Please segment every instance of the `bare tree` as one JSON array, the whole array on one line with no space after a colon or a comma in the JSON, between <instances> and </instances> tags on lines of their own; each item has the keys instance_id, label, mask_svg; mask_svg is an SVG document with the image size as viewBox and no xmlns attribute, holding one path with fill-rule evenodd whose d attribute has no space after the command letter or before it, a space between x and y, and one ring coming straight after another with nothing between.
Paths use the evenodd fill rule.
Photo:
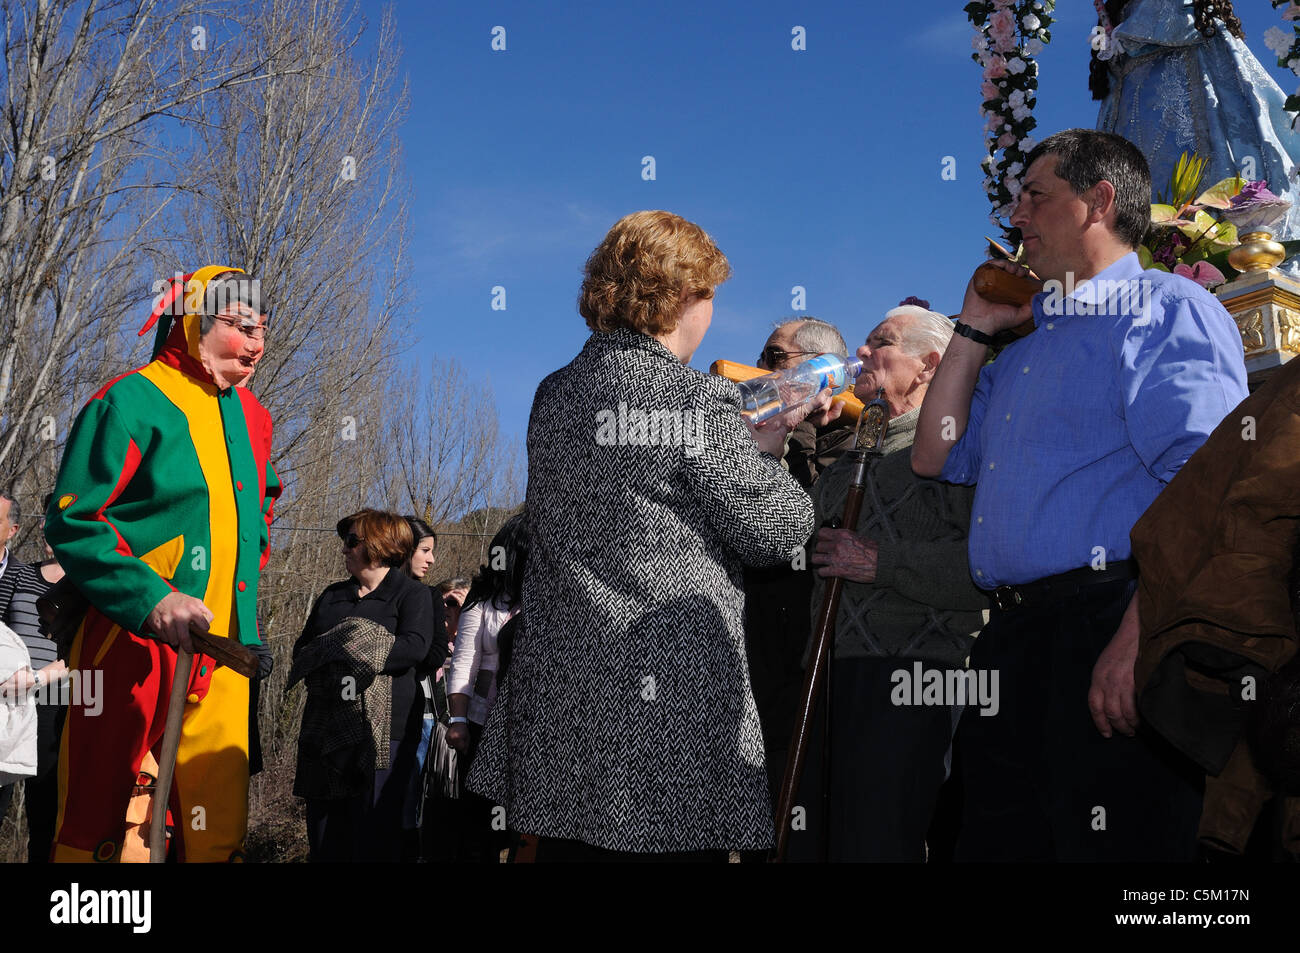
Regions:
<instances>
[{"instance_id":1,"label":"bare tree","mask_svg":"<svg viewBox=\"0 0 1300 953\"><path fill-rule=\"evenodd\" d=\"M140 280L139 245L163 218L177 184L158 177L162 126L173 118L191 114L203 96L266 79L267 52L281 57L276 68L297 70L283 55L298 42L292 33L278 39L273 50L236 53L232 40L219 40L214 31L238 8L214 3L111 2L60 0L2 0L4 83L0 97L0 326L0 465L12 474L34 473L42 483L50 479L48 418L62 423L87 393L90 371L100 372L110 352L104 346L149 287Z\"/></svg>"}]
</instances>

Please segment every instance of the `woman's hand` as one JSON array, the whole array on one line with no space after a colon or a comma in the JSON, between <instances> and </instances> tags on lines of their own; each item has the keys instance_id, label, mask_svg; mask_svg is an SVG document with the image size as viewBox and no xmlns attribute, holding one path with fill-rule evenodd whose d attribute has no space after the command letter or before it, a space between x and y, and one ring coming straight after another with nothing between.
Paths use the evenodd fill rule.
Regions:
<instances>
[{"instance_id":1,"label":"woman's hand","mask_svg":"<svg viewBox=\"0 0 1300 953\"><path fill-rule=\"evenodd\" d=\"M0 683L0 700L15 701L26 697L26 695L37 687L36 674L30 667L25 667L14 672L10 679Z\"/></svg>"},{"instance_id":2,"label":"woman's hand","mask_svg":"<svg viewBox=\"0 0 1300 953\"><path fill-rule=\"evenodd\" d=\"M463 754L468 747L469 741L468 723L462 721L450 724L447 733L447 742L450 747ZM468 715L470 696L461 692L455 692L448 695L448 707L450 716L463 718Z\"/></svg>"},{"instance_id":3,"label":"woman's hand","mask_svg":"<svg viewBox=\"0 0 1300 953\"><path fill-rule=\"evenodd\" d=\"M760 450L766 452L779 459L783 456L786 438L790 430L806 419L811 419L815 425L822 426L837 418L844 404L831 405L831 388L826 388L810 401L757 425L747 424Z\"/></svg>"}]
</instances>

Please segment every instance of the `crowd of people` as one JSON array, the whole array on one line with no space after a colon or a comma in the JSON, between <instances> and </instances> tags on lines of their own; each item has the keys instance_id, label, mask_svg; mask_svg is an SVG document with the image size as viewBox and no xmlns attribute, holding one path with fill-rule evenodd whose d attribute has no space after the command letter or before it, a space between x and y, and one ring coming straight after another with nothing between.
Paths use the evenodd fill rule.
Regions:
<instances>
[{"instance_id":1,"label":"crowd of people","mask_svg":"<svg viewBox=\"0 0 1300 953\"><path fill-rule=\"evenodd\" d=\"M764 858L778 825L790 825L789 860L892 861L1190 860L1207 856L1300 854L1300 720L1295 601L1300 519L1300 360L1249 395L1239 332L1218 300L1191 281L1138 264L1152 184L1143 154L1117 134L1068 129L1033 148L1011 222L1023 236L1022 263L997 266L1057 286L1022 305L992 304L969 287L955 322L914 296L860 328L858 398L883 401L889 422L865 469L856 525L840 525L855 472L855 428L828 391L760 425L745 422L735 384L691 369L731 264L701 227L665 210L619 219L587 261L578 308L593 333L575 359L540 383L529 420L526 505L497 532L475 577L424 584L436 561L436 532L418 518L365 508L338 520L344 577L317 597L293 650L289 686L306 686L294 792L304 800L312 861L697 861ZM255 700L269 661L254 614L280 484L270 463L271 421L245 385L264 349L266 309L233 269L215 265L179 280L149 322L161 321L153 363L101 389L78 417L45 518L51 556L35 568L0 559L0 611L30 651L26 687L77 669L101 671L110 688L95 721L79 705L42 707L27 799L33 860L142 859L159 769L175 761L176 788L163 792L177 860L239 860L247 827L247 778L258 766ZM814 724L792 817L774 817L816 616L829 578L842 579L824 711ZM822 319L781 320L760 349L759 368L783 371L814 355L850 353L840 329ZM613 410L693 421L694 426L597 440L595 423ZM34 602L57 592L65 570L90 606L53 598L69 642L54 649ZM252 677L231 670L222 640L248 648ZM0 498L0 536L13 537L18 502ZM179 739L168 743L168 697L182 705ZM1033 320L1035 331L1006 344L1001 334ZM201 804L207 824L185 823Z\"/></svg>"}]
</instances>

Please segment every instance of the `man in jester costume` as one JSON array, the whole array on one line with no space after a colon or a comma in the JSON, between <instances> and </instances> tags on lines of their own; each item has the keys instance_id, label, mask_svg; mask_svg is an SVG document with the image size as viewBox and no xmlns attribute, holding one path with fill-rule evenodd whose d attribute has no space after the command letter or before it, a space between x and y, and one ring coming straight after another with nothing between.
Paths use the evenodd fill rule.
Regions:
<instances>
[{"instance_id":1,"label":"man in jester costume","mask_svg":"<svg viewBox=\"0 0 1300 953\"><path fill-rule=\"evenodd\" d=\"M269 555L269 525L281 485L270 463L270 414L243 385L264 353L266 317L257 281L234 267L208 266L171 282L140 334L158 324L153 361L108 383L88 401L71 429L44 531L67 575L92 604L70 648L69 668L89 677L95 669L103 671L102 710L70 705L59 760L60 802L53 856L54 861L147 860L146 798L140 796L156 769L178 646L189 649L192 630L260 647L256 610L259 574ZM241 859L247 824L249 764L249 680L201 654L194 655L170 803L175 859L193 862Z\"/></svg>"}]
</instances>

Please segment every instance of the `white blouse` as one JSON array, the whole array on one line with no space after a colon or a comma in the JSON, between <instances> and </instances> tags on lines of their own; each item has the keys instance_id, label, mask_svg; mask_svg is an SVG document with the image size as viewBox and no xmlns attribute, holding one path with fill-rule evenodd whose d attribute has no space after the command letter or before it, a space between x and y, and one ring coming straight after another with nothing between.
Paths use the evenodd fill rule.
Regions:
<instances>
[{"instance_id":1,"label":"white blouse","mask_svg":"<svg viewBox=\"0 0 1300 953\"><path fill-rule=\"evenodd\" d=\"M446 688L448 694L465 694L470 696L468 720L483 725L497 694L496 675L499 663L498 634L507 621L518 612L518 607L506 609L497 603L485 603L479 602L460 614L448 682Z\"/></svg>"}]
</instances>

